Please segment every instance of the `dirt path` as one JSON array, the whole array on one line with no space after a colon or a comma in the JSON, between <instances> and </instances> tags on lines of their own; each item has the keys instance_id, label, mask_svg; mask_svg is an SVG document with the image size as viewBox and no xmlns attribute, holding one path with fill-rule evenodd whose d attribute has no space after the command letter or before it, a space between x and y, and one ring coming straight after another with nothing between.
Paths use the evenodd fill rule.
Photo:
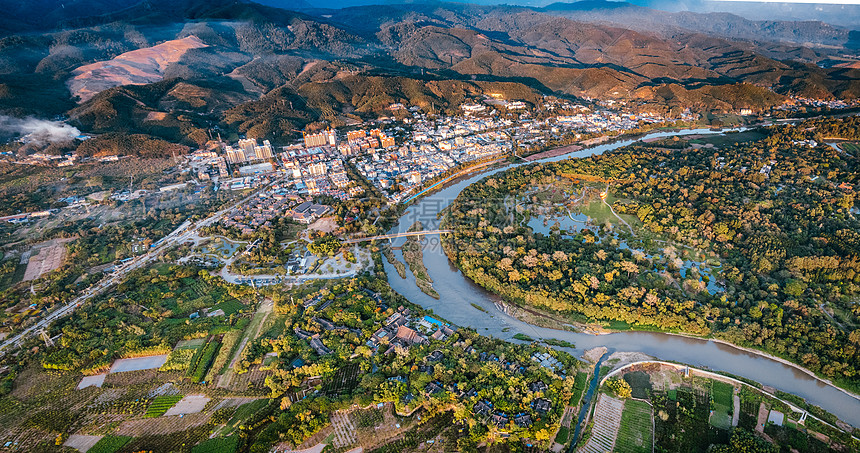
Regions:
<instances>
[{"instance_id":1,"label":"dirt path","mask_svg":"<svg viewBox=\"0 0 860 453\"><path fill-rule=\"evenodd\" d=\"M234 366L242 356L242 354L248 342L256 338L260 335L262 327L269 315L272 311L275 303L270 299L265 299L255 313L254 317L236 351L232 359L226 372L220 377L217 386L223 388L228 388L233 380L234 374Z\"/></svg>"},{"instance_id":2,"label":"dirt path","mask_svg":"<svg viewBox=\"0 0 860 453\"><path fill-rule=\"evenodd\" d=\"M757 420L756 431L762 434L764 433L764 428L766 424L768 417L769 411L766 407L763 401L760 405Z\"/></svg>"},{"instance_id":3,"label":"dirt path","mask_svg":"<svg viewBox=\"0 0 860 453\"><path fill-rule=\"evenodd\" d=\"M636 235L632 227L623 219L617 214L609 203L608 204L604 198L602 201L610 210L614 216L628 228L631 234L635 237L636 237Z\"/></svg>"}]
</instances>

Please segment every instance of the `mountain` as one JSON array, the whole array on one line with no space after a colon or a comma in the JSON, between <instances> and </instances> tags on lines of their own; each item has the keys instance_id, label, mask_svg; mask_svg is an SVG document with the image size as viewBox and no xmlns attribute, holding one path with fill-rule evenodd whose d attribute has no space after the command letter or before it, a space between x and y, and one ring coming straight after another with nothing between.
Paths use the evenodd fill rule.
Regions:
<instances>
[{"instance_id":1,"label":"mountain","mask_svg":"<svg viewBox=\"0 0 860 453\"><path fill-rule=\"evenodd\" d=\"M385 45L396 62L407 66L451 70L460 74L490 76L508 80L530 79L543 89L578 96L627 98L637 96L663 84L674 84L687 89L696 89L705 84L751 84L780 93L817 93L852 97L858 94L853 80L858 74L769 58L758 53L756 45L690 32L677 33L670 39L652 34L599 24L580 22L523 8L447 5L444 9L437 6L390 7L380 14L364 8L344 9L332 15L331 20L344 24L360 23L365 31L380 27L376 37Z\"/></svg>"},{"instance_id":2,"label":"mountain","mask_svg":"<svg viewBox=\"0 0 860 453\"><path fill-rule=\"evenodd\" d=\"M665 37L669 37L680 32L697 32L732 39L775 42L799 45L808 45L845 47L852 40L849 29L835 26L819 21L806 21L750 20L735 14L724 12L698 13L689 11L669 12L635 5L630 3L601 0L588 0L572 3L554 3L539 10L579 21L605 23L644 32L657 33Z\"/></svg>"},{"instance_id":3,"label":"mountain","mask_svg":"<svg viewBox=\"0 0 860 453\"><path fill-rule=\"evenodd\" d=\"M192 146L204 144L216 129L227 136L242 134L271 138L280 143L301 135L301 130L388 114L387 105L398 102L439 110L455 108L459 102L491 91L536 104L544 94L620 100L642 110L663 111L688 108L720 112L748 108L762 110L783 103L788 95L852 98L860 96L860 71L847 60L835 60L834 53L850 55L850 49L744 38L758 28L796 38L830 29L818 40L843 40L845 30L814 24L790 32L790 25L757 23L733 16L660 12L625 3L609 4L599 1L559 4L544 9L447 3L398 4L322 10L295 1L297 12L254 3L223 0L148 0L88 16L73 14L60 17L48 31L21 33L0 38L0 111L7 115L52 117L66 114L74 124L89 133L142 134ZM643 24L619 25L639 13ZM646 24L665 20L663 30Z\"/></svg>"}]
</instances>

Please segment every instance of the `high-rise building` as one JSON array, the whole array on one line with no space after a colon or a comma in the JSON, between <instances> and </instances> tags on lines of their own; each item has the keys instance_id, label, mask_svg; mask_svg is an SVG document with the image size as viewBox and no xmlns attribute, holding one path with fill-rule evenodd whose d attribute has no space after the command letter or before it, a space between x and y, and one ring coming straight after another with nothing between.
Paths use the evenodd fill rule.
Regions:
<instances>
[{"instance_id":1,"label":"high-rise building","mask_svg":"<svg viewBox=\"0 0 860 453\"><path fill-rule=\"evenodd\" d=\"M257 145L257 139L247 138L239 140L237 146L243 150L245 154L246 158L248 158L255 155L255 148Z\"/></svg>"},{"instance_id":2,"label":"high-rise building","mask_svg":"<svg viewBox=\"0 0 860 453\"><path fill-rule=\"evenodd\" d=\"M323 132L316 133L304 133L304 143L306 148L310 148L315 147L322 146L326 145L328 139L327 135Z\"/></svg>"},{"instance_id":3,"label":"high-rise building","mask_svg":"<svg viewBox=\"0 0 860 453\"><path fill-rule=\"evenodd\" d=\"M264 144L263 146L256 146L254 151L255 151L256 158L261 159L269 159L273 157L273 153L271 147Z\"/></svg>"},{"instance_id":4,"label":"high-rise building","mask_svg":"<svg viewBox=\"0 0 860 453\"><path fill-rule=\"evenodd\" d=\"M318 162L308 166L308 172L313 176L319 176L327 174L327 165L323 162Z\"/></svg>"},{"instance_id":5,"label":"high-rise building","mask_svg":"<svg viewBox=\"0 0 860 453\"><path fill-rule=\"evenodd\" d=\"M247 157L244 150L240 148L234 148L228 145L225 149L227 156L228 162L233 163L239 163L247 161Z\"/></svg>"},{"instance_id":6,"label":"high-rise building","mask_svg":"<svg viewBox=\"0 0 860 453\"><path fill-rule=\"evenodd\" d=\"M395 141L393 137L385 136L387 135L382 135L380 138L382 148L389 148L395 146Z\"/></svg>"},{"instance_id":7,"label":"high-rise building","mask_svg":"<svg viewBox=\"0 0 860 453\"><path fill-rule=\"evenodd\" d=\"M363 130L359 129L360 130L356 130L347 132L347 138L349 142L351 142L359 140L365 137L367 133Z\"/></svg>"},{"instance_id":8,"label":"high-rise building","mask_svg":"<svg viewBox=\"0 0 860 453\"><path fill-rule=\"evenodd\" d=\"M326 138L329 146L336 146L337 142L337 138L335 130L334 130L330 128L325 131Z\"/></svg>"}]
</instances>

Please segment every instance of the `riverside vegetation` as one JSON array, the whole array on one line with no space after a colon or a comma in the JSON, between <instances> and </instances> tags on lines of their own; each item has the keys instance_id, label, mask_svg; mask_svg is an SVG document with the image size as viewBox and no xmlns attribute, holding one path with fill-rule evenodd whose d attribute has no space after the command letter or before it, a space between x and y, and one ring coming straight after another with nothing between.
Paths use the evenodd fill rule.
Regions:
<instances>
[{"instance_id":1,"label":"riverside vegetation","mask_svg":"<svg viewBox=\"0 0 860 453\"><path fill-rule=\"evenodd\" d=\"M740 143L722 142L719 147L688 143L673 148L639 143L598 156L517 167L466 188L447 212L446 227L456 230L445 246L450 257L474 282L519 304L535 307L583 322L597 321L614 328L653 329L714 337L789 359L851 390L860 389L860 329L860 305L860 223L856 215L855 190L860 179L860 156L821 144L815 148L798 141L831 136L857 138L860 122L852 119L811 120L797 125L762 129L763 139ZM586 226L563 229L557 224L540 233L527 225L545 215L571 216L575 210L592 218Z\"/></svg>"}]
</instances>

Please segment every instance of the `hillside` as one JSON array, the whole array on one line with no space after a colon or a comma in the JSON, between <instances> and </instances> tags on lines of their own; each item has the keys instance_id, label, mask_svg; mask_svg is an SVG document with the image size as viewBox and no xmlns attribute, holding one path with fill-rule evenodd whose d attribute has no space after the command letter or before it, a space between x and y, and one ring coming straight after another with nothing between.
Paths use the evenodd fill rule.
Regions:
<instances>
[{"instance_id":1,"label":"hillside","mask_svg":"<svg viewBox=\"0 0 860 453\"><path fill-rule=\"evenodd\" d=\"M811 64L831 57L819 48L740 39L746 29L788 30L791 25L748 21L735 28L736 17L710 15L674 16L679 27L663 30L640 24L621 26L573 20L567 15L606 10L618 16L626 11L643 11L643 24L663 17L652 11L625 4L603 7L601 2L543 11L520 7L435 3L295 12L252 3L154 0L89 17L66 18L74 28L0 38L0 112L13 115L50 117L65 114L85 132L146 134L195 147L206 142L215 125L228 134L268 134L280 140L295 136L304 128L323 119L339 124L351 115L368 116L384 114L386 106L394 101L446 110L469 96L480 96L486 83L509 83L519 99L533 99L541 93L629 101L655 111L691 108L702 111L726 112L745 107L760 111L779 104L789 95L850 98L860 97L860 71L849 64L824 68ZM844 30L834 28L820 39L844 39ZM730 28L738 39L715 37L722 26ZM821 25L804 24L796 33L815 34ZM711 28L697 25L701 20L712 21ZM696 33L679 26L695 27Z\"/></svg>"},{"instance_id":2,"label":"hillside","mask_svg":"<svg viewBox=\"0 0 860 453\"><path fill-rule=\"evenodd\" d=\"M73 97L79 98L79 102L87 101L99 92L112 87L123 85L141 85L162 80L164 73L170 65L177 62L191 49L207 47L198 37L190 36L176 40L172 40L150 47L139 49L121 54L110 60L102 61L79 67L72 72L72 77L68 82L69 89Z\"/></svg>"},{"instance_id":3,"label":"hillside","mask_svg":"<svg viewBox=\"0 0 860 453\"><path fill-rule=\"evenodd\" d=\"M577 21L604 23L644 32L656 33L667 38L680 32L696 32L724 38L755 41L767 41L798 44L811 44L843 47L851 41L850 29L838 27L819 21L750 20L735 14L719 12L701 13L687 11L669 12L640 6L629 3L600 0L590 0L570 3L561 2L554 3L538 10L546 13L566 17Z\"/></svg>"}]
</instances>

